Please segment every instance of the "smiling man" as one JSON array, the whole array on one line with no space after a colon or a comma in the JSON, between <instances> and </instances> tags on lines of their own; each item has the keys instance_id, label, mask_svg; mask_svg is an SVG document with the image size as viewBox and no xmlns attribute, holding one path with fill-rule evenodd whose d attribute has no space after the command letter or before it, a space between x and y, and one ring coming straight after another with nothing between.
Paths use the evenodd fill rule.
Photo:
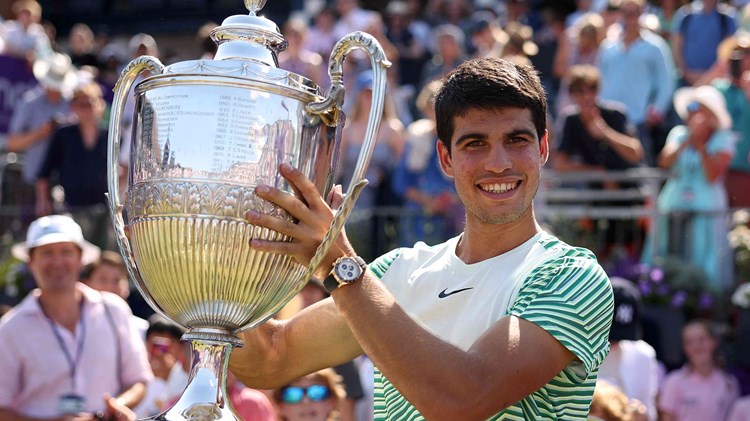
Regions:
<instances>
[{"instance_id":1,"label":"smiling man","mask_svg":"<svg viewBox=\"0 0 750 421\"><path fill-rule=\"evenodd\" d=\"M381 420L586 419L599 367L608 350L608 333L612 318L612 294L608 279L591 252L565 244L540 228L534 217L533 200L539 185L541 167L547 161L546 102L538 77L532 69L497 59L478 59L464 63L445 78L435 100L438 138L437 147L441 168L453 181L467 212L464 233L433 248L422 243L388 253L366 266L342 234L320 268L333 296L285 321L271 321L243 335L248 345L234 353L231 369L250 386L269 388L309 372L367 354L375 364L375 418ZM291 236L294 242L281 243L252 240L253 248L292 255L307 265L342 199L337 189L326 204L300 172L282 164L281 173L300 191L302 199L262 185L257 194L287 209L299 222L293 225L269 216L250 214L248 220Z\"/></svg>"}]
</instances>

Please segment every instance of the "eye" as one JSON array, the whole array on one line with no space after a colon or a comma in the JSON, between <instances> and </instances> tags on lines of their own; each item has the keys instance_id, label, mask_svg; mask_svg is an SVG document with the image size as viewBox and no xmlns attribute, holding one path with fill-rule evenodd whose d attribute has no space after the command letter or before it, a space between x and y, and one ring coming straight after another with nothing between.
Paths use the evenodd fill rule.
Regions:
<instances>
[{"instance_id":1,"label":"eye","mask_svg":"<svg viewBox=\"0 0 750 421\"><path fill-rule=\"evenodd\" d=\"M509 143L513 144L517 144L526 143L530 141L530 140L525 137L519 136L515 136L509 139Z\"/></svg>"}]
</instances>

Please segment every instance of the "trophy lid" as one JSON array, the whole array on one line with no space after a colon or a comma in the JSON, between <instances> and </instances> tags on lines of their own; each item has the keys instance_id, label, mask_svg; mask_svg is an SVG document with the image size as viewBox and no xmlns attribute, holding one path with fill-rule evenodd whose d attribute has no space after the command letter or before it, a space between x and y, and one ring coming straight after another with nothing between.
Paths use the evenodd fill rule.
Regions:
<instances>
[{"instance_id":1,"label":"trophy lid","mask_svg":"<svg viewBox=\"0 0 750 421\"><path fill-rule=\"evenodd\" d=\"M277 53L286 49L287 43L275 22L256 14L266 4L266 0L244 0L245 5L249 11L249 15L236 15L226 18L219 27L215 28L211 33L211 37L218 46L217 52L215 56L215 60L236 59L253 60L272 67L278 67Z\"/></svg>"}]
</instances>

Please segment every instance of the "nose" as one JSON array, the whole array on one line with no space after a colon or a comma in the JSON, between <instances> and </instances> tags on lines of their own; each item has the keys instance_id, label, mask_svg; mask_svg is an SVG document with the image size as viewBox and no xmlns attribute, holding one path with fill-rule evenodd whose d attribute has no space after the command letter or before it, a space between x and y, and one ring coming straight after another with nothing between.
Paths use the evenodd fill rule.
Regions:
<instances>
[{"instance_id":1,"label":"nose","mask_svg":"<svg viewBox=\"0 0 750 421\"><path fill-rule=\"evenodd\" d=\"M512 166L512 161L509 152L504 145L495 145L489 150L487 158L486 156L484 167L488 171L498 173L502 173L511 168Z\"/></svg>"}]
</instances>

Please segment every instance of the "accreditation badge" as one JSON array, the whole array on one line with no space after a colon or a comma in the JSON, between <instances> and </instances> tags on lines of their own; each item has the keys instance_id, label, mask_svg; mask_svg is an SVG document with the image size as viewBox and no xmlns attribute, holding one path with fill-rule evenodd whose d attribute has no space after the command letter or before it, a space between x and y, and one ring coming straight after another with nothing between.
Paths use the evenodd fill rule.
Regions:
<instances>
[{"instance_id":1,"label":"accreditation badge","mask_svg":"<svg viewBox=\"0 0 750 421\"><path fill-rule=\"evenodd\" d=\"M77 414L85 411L85 401L84 397L78 395L72 394L69 394L60 396L59 401L59 415L73 414Z\"/></svg>"}]
</instances>

